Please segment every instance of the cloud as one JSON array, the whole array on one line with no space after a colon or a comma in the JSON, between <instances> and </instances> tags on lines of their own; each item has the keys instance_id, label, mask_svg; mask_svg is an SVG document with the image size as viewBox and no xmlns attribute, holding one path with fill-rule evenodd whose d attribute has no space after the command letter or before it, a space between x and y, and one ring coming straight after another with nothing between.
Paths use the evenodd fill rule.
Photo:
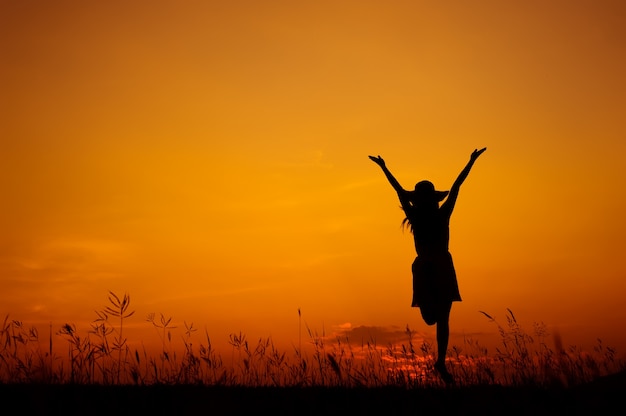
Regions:
<instances>
[{"instance_id":1,"label":"cloud","mask_svg":"<svg viewBox=\"0 0 626 416\"><path fill-rule=\"evenodd\" d=\"M59 238L20 246L19 250L15 250L0 256L0 272L4 277L5 290L0 296L0 303L14 311L43 312L54 302L60 302L66 307L72 300L82 298L105 282L121 278L124 274L120 264L127 258L132 250L127 244L115 241L92 239L77 239Z\"/></svg>"},{"instance_id":2,"label":"cloud","mask_svg":"<svg viewBox=\"0 0 626 416\"><path fill-rule=\"evenodd\" d=\"M420 344L426 337L422 334L410 329L410 335L408 329L397 326L368 326L364 325L353 327L349 322L336 326L333 335L328 337L330 339L335 339L339 338L342 342L347 342L352 345L357 346L368 344L384 348L393 345L408 343L410 339L415 344Z\"/></svg>"}]
</instances>

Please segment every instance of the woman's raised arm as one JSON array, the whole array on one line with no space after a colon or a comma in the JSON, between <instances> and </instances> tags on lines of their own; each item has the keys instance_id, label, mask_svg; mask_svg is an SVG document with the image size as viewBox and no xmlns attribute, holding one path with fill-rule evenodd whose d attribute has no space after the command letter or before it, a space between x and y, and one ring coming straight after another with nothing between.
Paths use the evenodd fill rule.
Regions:
<instances>
[{"instance_id":1,"label":"woman's raised arm","mask_svg":"<svg viewBox=\"0 0 626 416\"><path fill-rule=\"evenodd\" d=\"M460 173L453 184L446 200L442 205L442 209L446 209L451 213L454 208L459 191L462 184L464 182L478 157L486 150L486 147L479 150L475 149L470 156L470 160Z\"/></svg>"},{"instance_id":2,"label":"woman's raised arm","mask_svg":"<svg viewBox=\"0 0 626 416\"><path fill-rule=\"evenodd\" d=\"M371 160L375 162L381 168L389 182L397 193L400 195L404 195L407 192L399 183L386 166L385 162L381 156L373 157L375 156L368 156Z\"/></svg>"}]
</instances>

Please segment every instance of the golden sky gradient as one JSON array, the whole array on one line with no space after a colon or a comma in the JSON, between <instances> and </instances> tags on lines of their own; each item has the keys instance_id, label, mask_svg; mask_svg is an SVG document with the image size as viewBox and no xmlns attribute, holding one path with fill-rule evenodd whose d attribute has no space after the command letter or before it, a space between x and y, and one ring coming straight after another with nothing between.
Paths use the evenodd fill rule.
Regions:
<instances>
[{"instance_id":1,"label":"golden sky gradient","mask_svg":"<svg viewBox=\"0 0 626 416\"><path fill-rule=\"evenodd\" d=\"M148 312L172 316L177 326L192 322L219 342L240 331L252 339L267 335L287 347L298 340L298 308L306 325L318 331L386 336L407 326L434 340L434 328L424 325L417 310L411 308L411 264L415 255L411 235L400 228L402 216L395 193L368 155L381 155L406 189L426 178L447 190L475 148L487 147L463 187L451 222L451 246L463 301L452 308L451 344L461 344L463 334L488 343L498 332L478 311L488 312L503 322L507 307L531 330L535 321L561 333L564 343L592 347L598 338L626 353L626 267L622 258L626 248L626 3L619 1L238 1L0 1L0 312L30 324L59 326L69 321L86 330L110 291L130 294L135 314L128 323L144 329Z\"/></svg>"}]
</instances>

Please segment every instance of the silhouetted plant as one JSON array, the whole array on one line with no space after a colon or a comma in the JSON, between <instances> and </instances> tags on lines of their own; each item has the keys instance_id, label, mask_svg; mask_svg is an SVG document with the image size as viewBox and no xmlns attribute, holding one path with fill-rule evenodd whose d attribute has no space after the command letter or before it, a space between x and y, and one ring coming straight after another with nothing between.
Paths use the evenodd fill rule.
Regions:
<instances>
[{"instance_id":1,"label":"silhouetted plant","mask_svg":"<svg viewBox=\"0 0 626 416\"><path fill-rule=\"evenodd\" d=\"M152 361L152 367L154 371L154 375L155 379L168 379L172 376L172 371L175 366L175 354L171 349L172 335L171 330L177 328L171 323L172 317L167 318L162 314L160 314L159 322L155 322L155 313L149 313L146 320L151 323L156 329L161 341L162 348L160 356L160 375L157 369L156 362ZM165 367L166 363L168 364L168 368Z\"/></svg>"},{"instance_id":2,"label":"silhouetted plant","mask_svg":"<svg viewBox=\"0 0 626 416\"><path fill-rule=\"evenodd\" d=\"M126 362L122 360L122 353L128 354L128 350L125 345L127 340L123 335L123 328L124 320L132 316L135 311L128 311L130 304L130 296L125 293L121 300L114 292L109 291L108 299L111 305L107 305L102 311L96 311L98 318L94 321L103 325L95 331L99 335L106 341L106 337L111 333L115 333L111 349L117 352L118 357L115 369L117 383L120 383L122 367ZM106 325L109 321L109 316L115 317L119 318L119 327L117 328L112 324L108 329ZM108 350L100 350L107 355ZM107 349L109 344L105 343Z\"/></svg>"},{"instance_id":3,"label":"silhouetted plant","mask_svg":"<svg viewBox=\"0 0 626 416\"><path fill-rule=\"evenodd\" d=\"M34 327L26 327L20 320L11 320L7 314L0 328L0 380L7 379L22 382L32 381L49 383L55 381L56 374L53 369L55 358L52 352L52 334L50 334L48 352L41 347L38 330Z\"/></svg>"}]
</instances>

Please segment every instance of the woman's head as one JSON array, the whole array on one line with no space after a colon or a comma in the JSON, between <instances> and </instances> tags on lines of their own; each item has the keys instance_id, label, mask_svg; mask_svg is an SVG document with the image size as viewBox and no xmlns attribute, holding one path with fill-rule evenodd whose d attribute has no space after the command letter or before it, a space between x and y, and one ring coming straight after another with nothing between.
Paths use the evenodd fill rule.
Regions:
<instances>
[{"instance_id":1,"label":"woman's head","mask_svg":"<svg viewBox=\"0 0 626 416\"><path fill-rule=\"evenodd\" d=\"M414 189L411 193L411 199L414 205L432 205L433 203L437 204L441 201L448 195L448 191L437 191L431 181L424 180L417 183Z\"/></svg>"},{"instance_id":2,"label":"woman's head","mask_svg":"<svg viewBox=\"0 0 626 416\"><path fill-rule=\"evenodd\" d=\"M430 215L437 212L439 207L439 202L443 200L448 194L448 191L437 191L434 186L430 181L424 180L417 183L414 190L409 192L410 207L405 208L406 217L403 221L403 225L410 226L412 232L416 224L425 221L429 221Z\"/></svg>"}]
</instances>

